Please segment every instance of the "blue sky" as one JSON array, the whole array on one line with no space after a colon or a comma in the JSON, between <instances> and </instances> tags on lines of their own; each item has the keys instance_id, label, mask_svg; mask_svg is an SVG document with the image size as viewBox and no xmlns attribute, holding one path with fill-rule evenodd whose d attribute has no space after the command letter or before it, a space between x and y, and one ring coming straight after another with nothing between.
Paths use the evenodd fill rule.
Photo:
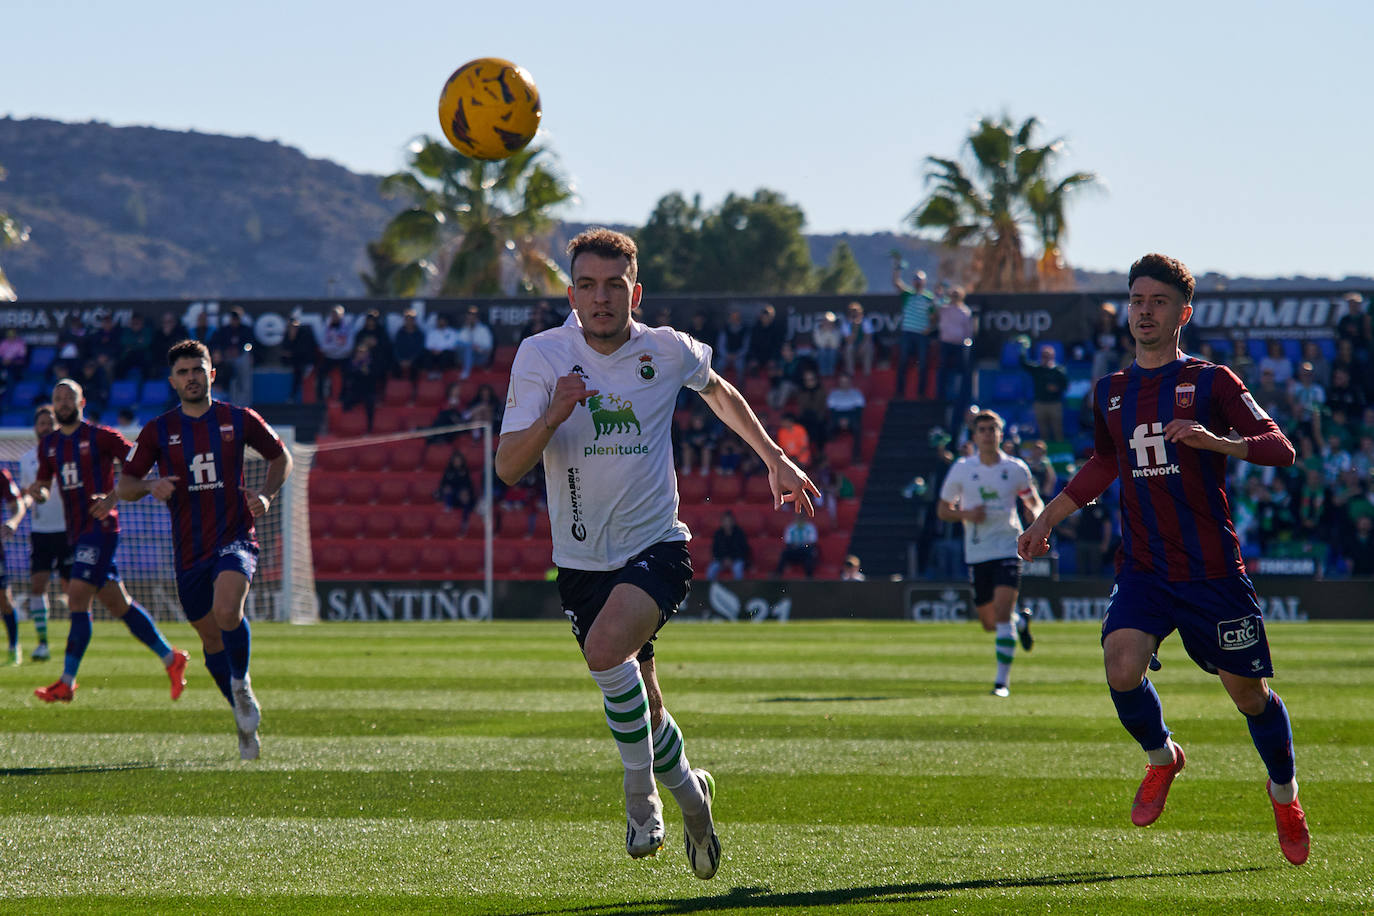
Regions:
<instances>
[{"instance_id":1,"label":"blue sky","mask_svg":"<svg viewBox=\"0 0 1374 916\"><path fill-rule=\"evenodd\" d=\"M968 128L981 114L1034 115L1070 144L1061 168L1099 172L1106 190L1083 197L1071 212L1067 255L1077 267L1120 270L1149 249L1179 256L1198 272L1335 277L1374 273L1371 87L1374 5L1361 3L1054 3L792 2L588 5L574 3L244 2L230 4L25 1L3 5L5 66L0 115L144 125L273 139L361 172L383 174L401 166L407 140L419 133L437 134L437 91L451 71L474 56L507 56L534 74L544 101L542 141L555 149L581 200L565 217L585 221L643 223L660 197L676 189L715 205L728 193L772 187L803 208L810 232L893 231L923 194L922 157L957 155Z\"/></svg>"}]
</instances>

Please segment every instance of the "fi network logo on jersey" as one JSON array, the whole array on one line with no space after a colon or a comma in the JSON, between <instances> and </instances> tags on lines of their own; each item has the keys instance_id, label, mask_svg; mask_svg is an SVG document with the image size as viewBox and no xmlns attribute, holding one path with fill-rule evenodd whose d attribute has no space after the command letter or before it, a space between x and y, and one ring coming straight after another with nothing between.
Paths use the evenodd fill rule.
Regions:
<instances>
[{"instance_id":1,"label":"fi network logo on jersey","mask_svg":"<svg viewBox=\"0 0 1374 916\"><path fill-rule=\"evenodd\" d=\"M188 464L191 480L187 490L193 492L211 489L220 488L224 485L219 479L213 452L197 453Z\"/></svg>"},{"instance_id":2,"label":"fi network logo on jersey","mask_svg":"<svg viewBox=\"0 0 1374 916\"><path fill-rule=\"evenodd\" d=\"M1132 472L1133 478L1143 478L1181 474L1180 465L1169 463L1166 441L1162 433L1163 424L1158 421L1151 423L1141 423L1136 426L1128 445L1135 453L1135 462L1137 466Z\"/></svg>"}]
</instances>

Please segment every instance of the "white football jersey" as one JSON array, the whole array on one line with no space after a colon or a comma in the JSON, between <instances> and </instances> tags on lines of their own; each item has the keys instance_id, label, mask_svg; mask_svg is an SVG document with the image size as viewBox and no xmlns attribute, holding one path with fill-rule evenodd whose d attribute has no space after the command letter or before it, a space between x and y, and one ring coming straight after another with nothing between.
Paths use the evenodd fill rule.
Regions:
<instances>
[{"instance_id":1,"label":"white football jersey","mask_svg":"<svg viewBox=\"0 0 1374 916\"><path fill-rule=\"evenodd\" d=\"M36 533L49 533L66 532L64 507L60 494L53 491L44 503L34 503L29 510L32 531ZM37 478L38 464L37 445L20 456L20 489L27 489Z\"/></svg>"},{"instance_id":2,"label":"white football jersey","mask_svg":"<svg viewBox=\"0 0 1374 916\"><path fill-rule=\"evenodd\" d=\"M977 455L960 458L951 469L940 490L940 499L966 510L983 505L987 515L982 523L962 522L965 540L965 562L969 564L1017 557L1017 540L1022 531L1017 505L1020 496L1033 489L1033 480L1028 466L1020 459L1000 453L1001 457L996 464L984 465Z\"/></svg>"},{"instance_id":3,"label":"white football jersey","mask_svg":"<svg viewBox=\"0 0 1374 916\"><path fill-rule=\"evenodd\" d=\"M675 402L682 386L701 391L710 377L711 348L670 327L652 328L632 321L629 340L612 354L603 355L590 348L575 317L562 326L536 334L521 343L513 363L501 433L522 431L541 421L558 379L574 371L583 377L588 389L597 391L556 430L543 454L553 545L552 561L560 567L603 572L624 567L630 558L657 542L690 540L689 528L677 519L678 498L672 452L671 429Z\"/></svg>"}]
</instances>

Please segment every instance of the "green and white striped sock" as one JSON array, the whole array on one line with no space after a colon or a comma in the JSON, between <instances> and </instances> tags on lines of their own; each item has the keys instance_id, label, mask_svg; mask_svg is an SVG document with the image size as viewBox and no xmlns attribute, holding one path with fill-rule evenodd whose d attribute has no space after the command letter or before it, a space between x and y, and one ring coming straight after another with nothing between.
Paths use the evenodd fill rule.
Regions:
<instances>
[{"instance_id":1,"label":"green and white striped sock","mask_svg":"<svg viewBox=\"0 0 1374 916\"><path fill-rule=\"evenodd\" d=\"M48 627L48 598L46 593L41 595L31 595L29 601L29 611L31 619L34 625L39 642L44 643L48 641L47 631Z\"/></svg>"},{"instance_id":2,"label":"green and white striped sock","mask_svg":"<svg viewBox=\"0 0 1374 916\"><path fill-rule=\"evenodd\" d=\"M997 672L995 683L1001 685L1008 685L1011 666L1014 659L1016 644L1015 631L1012 623L997 623L995 639L997 666Z\"/></svg>"},{"instance_id":3,"label":"green and white striped sock","mask_svg":"<svg viewBox=\"0 0 1374 916\"><path fill-rule=\"evenodd\" d=\"M670 789L674 789L690 779L690 765L686 756L682 733L671 715L664 709L662 720L653 733L654 771L659 780Z\"/></svg>"},{"instance_id":4,"label":"green and white striped sock","mask_svg":"<svg viewBox=\"0 0 1374 916\"><path fill-rule=\"evenodd\" d=\"M611 669L590 672L603 692L605 715L625 767L627 792L641 791L647 795L654 790L653 763L653 748L650 731L650 719L647 697L637 660L631 659Z\"/></svg>"}]
</instances>

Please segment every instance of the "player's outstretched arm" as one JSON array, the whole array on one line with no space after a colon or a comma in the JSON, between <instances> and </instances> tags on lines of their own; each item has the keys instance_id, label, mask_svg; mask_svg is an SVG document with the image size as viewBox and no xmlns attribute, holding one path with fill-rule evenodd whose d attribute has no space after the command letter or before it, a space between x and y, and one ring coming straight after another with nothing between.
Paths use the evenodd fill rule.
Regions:
<instances>
[{"instance_id":1,"label":"player's outstretched arm","mask_svg":"<svg viewBox=\"0 0 1374 916\"><path fill-rule=\"evenodd\" d=\"M573 371L557 380L548 406L537 421L526 429L502 434L498 446L494 465L497 476L508 485L514 485L538 464L546 447L559 426L568 419L578 404L599 393L599 389L588 389L582 376Z\"/></svg>"},{"instance_id":2,"label":"player's outstretched arm","mask_svg":"<svg viewBox=\"0 0 1374 916\"><path fill-rule=\"evenodd\" d=\"M1064 491L1053 499L1017 539L1018 555L1023 559L1031 560L1043 555L1049 550L1048 538L1054 527L1081 507Z\"/></svg>"},{"instance_id":3,"label":"player's outstretched arm","mask_svg":"<svg viewBox=\"0 0 1374 916\"><path fill-rule=\"evenodd\" d=\"M700 394L716 415L754 450L769 469L769 480L776 510L786 503L793 503L796 511L814 515L812 496L820 497L819 490L802 469L792 462L766 431L745 399L735 387L712 370L706 386L701 389Z\"/></svg>"}]
</instances>

